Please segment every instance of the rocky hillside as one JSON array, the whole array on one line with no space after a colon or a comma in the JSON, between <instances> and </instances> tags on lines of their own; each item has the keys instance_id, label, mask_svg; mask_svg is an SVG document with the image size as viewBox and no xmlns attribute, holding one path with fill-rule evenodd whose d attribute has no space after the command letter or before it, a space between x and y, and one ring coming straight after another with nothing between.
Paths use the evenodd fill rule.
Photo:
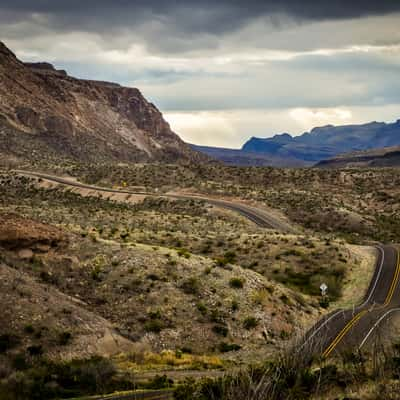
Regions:
<instances>
[{"instance_id":1,"label":"rocky hillside","mask_svg":"<svg viewBox=\"0 0 400 400\"><path fill-rule=\"evenodd\" d=\"M342 168L365 167L400 167L400 146L394 146L396 147L391 147L358 152L346 153L330 159L321 161L317 165L317 167L326 168Z\"/></svg>"},{"instance_id":2,"label":"rocky hillside","mask_svg":"<svg viewBox=\"0 0 400 400\"><path fill-rule=\"evenodd\" d=\"M135 162L158 161L197 161L206 159L206 157L194 151L174 133L157 108L146 100L138 89L123 87L117 84L97 81L80 80L69 76L65 71L57 70L49 63L23 63L0 41L0 153L6 158L13 160L49 157L73 159L81 161L131 161Z\"/></svg>"}]
</instances>

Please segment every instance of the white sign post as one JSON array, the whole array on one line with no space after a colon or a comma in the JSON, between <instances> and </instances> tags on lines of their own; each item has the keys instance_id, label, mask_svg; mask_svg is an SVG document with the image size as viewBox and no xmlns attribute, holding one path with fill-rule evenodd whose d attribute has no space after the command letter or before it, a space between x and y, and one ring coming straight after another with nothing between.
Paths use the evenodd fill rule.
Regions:
<instances>
[{"instance_id":1,"label":"white sign post","mask_svg":"<svg viewBox=\"0 0 400 400\"><path fill-rule=\"evenodd\" d=\"M322 283L320 286L320 288L322 296L325 296L327 291L328 287L325 283Z\"/></svg>"}]
</instances>

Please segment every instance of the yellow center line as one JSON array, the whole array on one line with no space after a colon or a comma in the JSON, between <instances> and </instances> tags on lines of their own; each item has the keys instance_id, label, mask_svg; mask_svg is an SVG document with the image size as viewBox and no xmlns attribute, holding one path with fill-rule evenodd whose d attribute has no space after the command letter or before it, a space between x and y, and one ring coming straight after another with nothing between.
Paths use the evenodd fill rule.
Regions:
<instances>
[{"instance_id":1,"label":"yellow center line","mask_svg":"<svg viewBox=\"0 0 400 400\"><path fill-rule=\"evenodd\" d=\"M345 326L339 333L323 353L323 357L327 357L333 350L353 326L369 311L367 310L363 310L354 316ZM400 253L397 251L397 263L395 273L392 280L391 285L384 303L381 308L383 308L389 305L392 299L399 280L400 274Z\"/></svg>"},{"instance_id":2,"label":"yellow center line","mask_svg":"<svg viewBox=\"0 0 400 400\"><path fill-rule=\"evenodd\" d=\"M387 306L391 301L398 282L400 274L400 259L398 251L397 254L397 265L395 274L389 291L383 306Z\"/></svg>"},{"instance_id":3,"label":"yellow center line","mask_svg":"<svg viewBox=\"0 0 400 400\"><path fill-rule=\"evenodd\" d=\"M352 327L360 320L363 315L367 313L367 310L363 310L352 318L346 325L342 330L336 337L324 352L322 357L327 357L333 350L337 345L343 338Z\"/></svg>"}]
</instances>

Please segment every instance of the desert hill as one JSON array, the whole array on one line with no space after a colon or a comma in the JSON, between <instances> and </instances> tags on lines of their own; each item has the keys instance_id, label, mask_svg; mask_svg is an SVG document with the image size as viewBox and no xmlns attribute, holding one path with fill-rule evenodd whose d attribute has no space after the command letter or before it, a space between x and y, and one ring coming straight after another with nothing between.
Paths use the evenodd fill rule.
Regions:
<instances>
[{"instance_id":1,"label":"desert hill","mask_svg":"<svg viewBox=\"0 0 400 400\"><path fill-rule=\"evenodd\" d=\"M175 134L154 104L147 101L138 89L125 87L112 83L84 80L71 77L63 70L57 70L49 63L23 63L0 41L0 151L7 159L33 159L51 157L74 159L80 161L125 161L138 162L161 161L204 161L206 157L194 151Z\"/></svg>"}]
</instances>

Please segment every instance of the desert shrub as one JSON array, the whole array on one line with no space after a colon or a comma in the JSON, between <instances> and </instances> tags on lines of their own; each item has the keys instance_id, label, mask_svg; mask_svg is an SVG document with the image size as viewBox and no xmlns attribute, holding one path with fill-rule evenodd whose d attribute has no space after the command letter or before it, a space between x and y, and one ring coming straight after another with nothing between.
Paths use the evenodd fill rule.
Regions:
<instances>
[{"instance_id":1,"label":"desert shrub","mask_svg":"<svg viewBox=\"0 0 400 400\"><path fill-rule=\"evenodd\" d=\"M162 329L166 328L165 327L165 325L162 321L155 319L151 320L150 320L145 323L144 326L145 331L155 333L160 333Z\"/></svg>"},{"instance_id":2,"label":"desert shrub","mask_svg":"<svg viewBox=\"0 0 400 400\"><path fill-rule=\"evenodd\" d=\"M235 262L236 260L236 253L235 253L231 251L228 251L224 253L223 257L218 257L216 260L216 262L217 266L222 267L226 266L227 264L231 264Z\"/></svg>"},{"instance_id":3,"label":"desert shrub","mask_svg":"<svg viewBox=\"0 0 400 400\"><path fill-rule=\"evenodd\" d=\"M218 346L219 351L222 353L234 351L237 351L241 349L241 346L237 344L231 343L221 342Z\"/></svg>"},{"instance_id":4,"label":"desert shrub","mask_svg":"<svg viewBox=\"0 0 400 400\"><path fill-rule=\"evenodd\" d=\"M226 252L225 252L224 256L225 260L229 263L234 263L236 259L236 253L232 251L228 251Z\"/></svg>"},{"instance_id":5,"label":"desert shrub","mask_svg":"<svg viewBox=\"0 0 400 400\"><path fill-rule=\"evenodd\" d=\"M210 313L209 318L211 322L220 323L224 323L224 315L221 311L217 309L212 309Z\"/></svg>"},{"instance_id":6,"label":"desert shrub","mask_svg":"<svg viewBox=\"0 0 400 400\"><path fill-rule=\"evenodd\" d=\"M174 392L173 398L176 400L188 400L195 399L195 393L197 386L194 379L192 378L186 378L185 382L177 387Z\"/></svg>"},{"instance_id":7,"label":"desert shrub","mask_svg":"<svg viewBox=\"0 0 400 400\"><path fill-rule=\"evenodd\" d=\"M227 336L229 331L227 327L225 325L217 324L212 327L213 332L224 337L226 337Z\"/></svg>"},{"instance_id":8,"label":"desert shrub","mask_svg":"<svg viewBox=\"0 0 400 400\"><path fill-rule=\"evenodd\" d=\"M325 309L329 307L330 301L328 296L324 296L319 300L319 304L322 308L326 308Z\"/></svg>"},{"instance_id":9,"label":"desert shrub","mask_svg":"<svg viewBox=\"0 0 400 400\"><path fill-rule=\"evenodd\" d=\"M157 274L153 273L151 273L147 275L146 278L152 281L156 281L160 280L160 278Z\"/></svg>"},{"instance_id":10,"label":"desert shrub","mask_svg":"<svg viewBox=\"0 0 400 400\"><path fill-rule=\"evenodd\" d=\"M234 311L240 310L239 309L239 302L236 300L232 300L231 306L231 310Z\"/></svg>"},{"instance_id":11,"label":"desert shrub","mask_svg":"<svg viewBox=\"0 0 400 400\"><path fill-rule=\"evenodd\" d=\"M62 346L67 345L70 341L72 339L72 335L71 333L67 331L62 331L64 332L60 332L58 336L58 344Z\"/></svg>"},{"instance_id":12,"label":"desert shrub","mask_svg":"<svg viewBox=\"0 0 400 400\"><path fill-rule=\"evenodd\" d=\"M28 355L29 354L31 356L38 356L42 355L44 350L43 349L42 345L32 345L27 348Z\"/></svg>"},{"instance_id":13,"label":"desert shrub","mask_svg":"<svg viewBox=\"0 0 400 400\"><path fill-rule=\"evenodd\" d=\"M14 335L6 333L1 335L0 336L0 354L4 353L18 345L20 341L18 337Z\"/></svg>"},{"instance_id":14,"label":"desert shrub","mask_svg":"<svg viewBox=\"0 0 400 400\"><path fill-rule=\"evenodd\" d=\"M14 369L18 370L16 371L21 371L26 370L29 366L29 364L26 355L23 353L19 353L15 355L14 355L11 361L11 363Z\"/></svg>"},{"instance_id":15,"label":"desert shrub","mask_svg":"<svg viewBox=\"0 0 400 400\"><path fill-rule=\"evenodd\" d=\"M198 310L202 315L206 315L207 311L207 308L205 304L201 302L198 302L196 306Z\"/></svg>"},{"instance_id":16,"label":"desert shrub","mask_svg":"<svg viewBox=\"0 0 400 400\"><path fill-rule=\"evenodd\" d=\"M28 325L25 325L24 330L25 333L29 334L33 334L35 330L34 331L34 327L30 324L26 324Z\"/></svg>"},{"instance_id":17,"label":"desert shrub","mask_svg":"<svg viewBox=\"0 0 400 400\"><path fill-rule=\"evenodd\" d=\"M187 249L183 248L182 248L177 251L178 256L182 257L187 258L187 259L191 257L191 254Z\"/></svg>"},{"instance_id":18,"label":"desert shrub","mask_svg":"<svg viewBox=\"0 0 400 400\"><path fill-rule=\"evenodd\" d=\"M252 329L258 326L258 320L254 317L250 316L250 317L245 318L243 322L243 327L248 330Z\"/></svg>"},{"instance_id":19,"label":"desert shrub","mask_svg":"<svg viewBox=\"0 0 400 400\"><path fill-rule=\"evenodd\" d=\"M144 386L147 389L157 390L162 389L169 388L173 386L174 382L173 380L169 378L165 375L159 376L161 375L156 375L156 376L148 381Z\"/></svg>"},{"instance_id":20,"label":"desert shrub","mask_svg":"<svg viewBox=\"0 0 400 400\"><path fill-rule=\"evenodd\" d=\"M255 290L252 294L252 299L255 304L260 305L264 304L268 296L267 291L266 289L263 289L259 290Z\"/></svg>"},{"instance_id":21,"label":"desert shrub","mask_svg":"<svg viewBox=\"0 0 400 400\"><path fill-rule=\"evenodd\" d=\"M158 319L160 319L162 317L161 312L160 310L152 310L154 311L149 311L148 313L148 317L153 320Z\"/></svg>"},{"instance_id":22,"label":"desert shrub","mask_svg":"<svg viewBox=\"0 0 400 400\"><path fill-rule=\"evenodd\" d=\"M66 398L105 392L114 390L117 386L121 388L125 387L129 388L129 384L123 381L117 382L113 380L115 373L115 369L112 363L108 360L97 356L86 360L75 360L63 363L57 363L45 360L40 361L35 366L18 373L12 375L7 379L2 381L0 385L0 398L3 400L1 393L8 393L4 399L11 400L29 399L36 400L40 400L58 398Z\"/></svg>"},{"instance_id":23,"label":"desert shrub","mask_svg":"<svg viewBox=\"0 0 400 400\"><path fill-rule=\"evenodd\" d=\"M243 288L244 284L244 280L240 278L231 278L229 282L230 286L237 289Z\"/></svg>"},{"instance_id":24,"label":"desert shrub","mask_svg":"<svg viewBox=\"0 0 400 400\"><path fill-rule=\"evenodd\" d=\"M181 289L187 294L197 294L199 291L199 287L200 285L198 279L194 277L191 277L184 281L181 285Z\"/></svg>"}]
</instances>

